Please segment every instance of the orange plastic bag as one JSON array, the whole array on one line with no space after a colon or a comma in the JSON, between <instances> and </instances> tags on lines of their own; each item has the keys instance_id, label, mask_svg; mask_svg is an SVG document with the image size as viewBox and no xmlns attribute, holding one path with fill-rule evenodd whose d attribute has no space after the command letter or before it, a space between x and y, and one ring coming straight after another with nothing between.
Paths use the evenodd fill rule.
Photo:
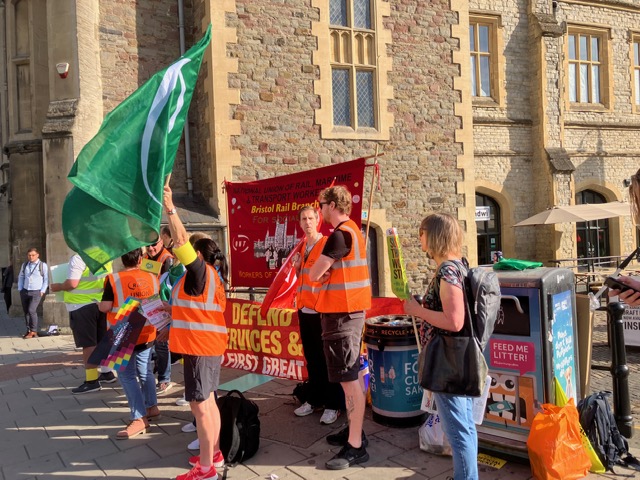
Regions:
<instances>
[{"instance_id":1,"label":"orange plastic bag","mask_svg":"<svg viewBox=\"0 0 640 480\"><path fill-rule=\"evenodd\" d=\"M586 476L591 466L591 462L583 447L580 432L578 412L572 399L570 399L564 407L559 407L552 404L543 404L542 409L534 418L527 443L531 467L534 478L541 480L570 480L582 478Z\"/></svg>"}]
</instances>

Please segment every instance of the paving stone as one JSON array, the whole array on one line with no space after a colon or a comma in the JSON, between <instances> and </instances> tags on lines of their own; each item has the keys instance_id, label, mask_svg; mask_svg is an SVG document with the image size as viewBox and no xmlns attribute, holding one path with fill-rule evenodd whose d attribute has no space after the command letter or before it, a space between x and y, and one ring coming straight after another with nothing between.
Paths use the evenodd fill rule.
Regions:
<instances>
[{"instance_id":1,"label":"paving stone","mask_svg":"<svg viewBox=\"0 0 640 480\"><path fill-rule=\"evenodd\" d=\"M0 450L0 465L5 466L10 465L14 463L19 463L29 459L27 451L27 447L23 445L17 445L15 446L7 446L1 449Z\"/></svg>"},{"instance_id":2,"label":"paving stone","mask_svg":"<svg viewBox=\"0 0 640 480\"><path fill-rule=\"evenodd\" d=\"M136 440L136 438L128 440L121 440L120 443L127 446L127 448L116 453L98 458L96 462L103 471L109 475L124 469L134 469L141 465L143 465L153 461L157 461L160 457L150 448L146 445L140 445Z\"/></svg>"},{"instance_id":3,"label":"paving stone","mask_svg":"<svg viewBox=\"0 0 640 480\"><path fill-rule=\"evenodd\" d=\"M64 465L57 454L50 454L41 456L36 455L35 458L30 459L27 461L16 463L2 467L3 472L6 479L16 480L20 480L54 472L62 472Z\"/></svg>"},{"instance_id":4,"label":"paving stone","mask_svg":"<svg viewBox=\"0 0 640 480\"><path fill-rule=\"evenodd\" d=\"M102 457L111 455L120 451L113 442L108 439L103 440L105 441L87 443L83 442L83 447L70 450L64 450L58 453L65 466L69 466L91 463Z\"/></svg>"},{"instance_id":5,"label":"paving stone","mask_svg":"<svg viewBox=\"0 0 640 480\"><path fill-rule=\"evenodd\" d=\"M106 474L99 469L95 463L90 462L86 462L81 464L76 464L65 466L64 471L66 478L105 478ZM37 480L60 480L61 476L59 472L55 472L48 474L38 475ZM116 477L120 480L127 477Z\"/></svg>"},{"instance_id":6,"label":"paving stone","mask_svg":"<svg viewBox=\"0 0 640 480\"><path fill-rule=\"evenodd\" d=\"M39 415L27 416L16 419L15 422L16 426L21 430L26 430L36 427L42 429L52 427L66 423L63 415L58 410L44 415Z\"/></svg>"}]
</instances>

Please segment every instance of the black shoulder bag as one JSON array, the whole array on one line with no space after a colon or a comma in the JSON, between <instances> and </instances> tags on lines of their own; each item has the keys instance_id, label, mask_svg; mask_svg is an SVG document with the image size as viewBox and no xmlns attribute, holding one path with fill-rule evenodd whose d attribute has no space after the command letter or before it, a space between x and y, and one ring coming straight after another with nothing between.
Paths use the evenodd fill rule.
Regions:
<instances>
[{"instance_id":1,"label":"black shoulder bag","mask_svg":"<svg viewBox=\"0 0 640 480\"><path fill-rule=\"evenodd\" d=\"M462 271L464 283L462 289L465 300L465 316L464 325L460 332L455 332L450 335L443 335L437 328L432 337L422 351L420 357L420 385L424 388L433 392L476 397L480 396L484 387L488 369L485 359L477 339L474 334L466 286L466 273Z\"/></svg>"}]
</instances>

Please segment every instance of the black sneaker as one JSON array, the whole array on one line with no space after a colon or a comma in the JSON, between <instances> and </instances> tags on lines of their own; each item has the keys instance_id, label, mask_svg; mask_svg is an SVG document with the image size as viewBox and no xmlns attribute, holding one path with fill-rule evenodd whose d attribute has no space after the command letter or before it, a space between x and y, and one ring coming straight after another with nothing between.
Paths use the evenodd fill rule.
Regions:
<instances>
[{"instance_id":1,"label":"black sneaker","mask_svg":"<svg viewBox=\"0 0 640 480\"><path fill-rule=\"evenodd\" d=\"M369 460L369 456L364 445L359 448L355 448L347 443L340 451L340 452L331 459L327 461L325 465L328 470L339 470L348 468L353 465L367 462Z\"/></svg>"},{"instance_id":2,"label":"black sneaker","mask_svg":"<svg viewBox=\"0 0 640 480\"><path fill-rule=\"evenodd\" d=\"M106 383L108 384L116 382L117 378L112 371L101 373L100 374L98 378L98 381L102 383Z\"/></svg>"},{"instance_id":3,"label":"black sneaker","mask_svg":"<svg viewBox=\"0 0 640 480\"><path fill-rule=\"evenodd\" d=\"M335 446L346 446L348 442L349 432L349 427L347 426L342 430L335 434L327 435L326 439L329 444ZM364 431L362 431L362 446L366 448L368 445L368 440L365 435Z\"/></svg>"},{"instance_id":4,"label":"black sneaker","mask_svg":"<svg viewBox=\"0 0 640 480\"><path fill-rule=\"evenodd\" d=\"M99 381L95 379L95 381L88 382L86 381L78 387L71 390L71 394L77 395L89 393L101 390L102 388Z\"/></svg>"}]
</instances>

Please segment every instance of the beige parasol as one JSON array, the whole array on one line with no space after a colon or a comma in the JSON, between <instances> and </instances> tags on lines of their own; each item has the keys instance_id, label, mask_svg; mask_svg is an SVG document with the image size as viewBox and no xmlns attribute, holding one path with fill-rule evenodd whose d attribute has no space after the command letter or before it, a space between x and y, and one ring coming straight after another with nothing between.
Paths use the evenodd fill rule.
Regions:
<instances>
[{"instance_id":1,"label":"beige parasol","mask_svg":"<svg viewBox=\"0 0 640 480\"><path fill-rule=\"evenodd\" d=\"M583 222L601 219L630 215L630 207L629 203L621 202L610 202L608 203L571 205L565 206L555 206L515 224L516 227L522 226L552 224L574 222Z\"/></svg>"}]
</instances>

